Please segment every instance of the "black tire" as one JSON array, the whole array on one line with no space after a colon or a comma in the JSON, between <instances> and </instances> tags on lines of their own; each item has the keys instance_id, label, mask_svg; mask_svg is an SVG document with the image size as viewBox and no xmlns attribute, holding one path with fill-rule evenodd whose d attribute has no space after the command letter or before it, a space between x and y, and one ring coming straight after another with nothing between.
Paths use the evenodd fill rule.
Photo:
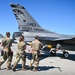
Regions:
<instances>
[{"instance_id":1,"label":"black tire","mask_svg":"<svg viewBox=\"0 0 75 75\"><path fill-rule=\"evenodd\" d=\"M54 50L52 50L51 53L52 56L56 56L56 51Z\"/></svg>"},{"instance_id":2,"label":"black tire","mask_svg":"<svg viewBox=\"0 0 75 75\"><path fill-rule=\"evenodd\" d=\"M63 57L65 58L69 58L69 53L67 52L63 52Z\"/></svg>"}]
</instances>

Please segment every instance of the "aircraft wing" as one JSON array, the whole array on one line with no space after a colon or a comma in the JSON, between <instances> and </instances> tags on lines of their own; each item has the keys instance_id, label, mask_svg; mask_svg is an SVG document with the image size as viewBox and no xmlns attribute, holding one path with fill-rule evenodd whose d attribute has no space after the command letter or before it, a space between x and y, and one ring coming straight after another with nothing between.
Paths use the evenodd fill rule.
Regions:
<instances>
[{"instance_id":1,"label":"aircraft wing","mask_svg":"<svg viewBox=\"0 0 75 75\"><path fill-rule=\"evenodd\" d=\"M59 38L57 37L40 37L40 40L44 40L55 41L66 40L72 40L74 38L72 37L68 38L64 37Z\"/></svg>"},{"instance_id":2,"label":"aircraft wing","mask_svg":"<svg viewBox=\"0 0 75 75\"><path fill-rule=\"evenodd\" d=\"M64 40L72 40L72 38L56 38L58 39L54 39L51 41L55 41Z\"/></svg>"}]
</instances>

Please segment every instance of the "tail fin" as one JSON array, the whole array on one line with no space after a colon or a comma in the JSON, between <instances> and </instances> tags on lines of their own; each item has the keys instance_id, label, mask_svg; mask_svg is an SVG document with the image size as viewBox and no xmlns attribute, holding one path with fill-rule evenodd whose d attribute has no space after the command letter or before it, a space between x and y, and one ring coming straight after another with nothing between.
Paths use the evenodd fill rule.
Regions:
<instances>
[{"instance_id":1,"label":"tail fin","mask_svg":"<svg viewBox=\"0 0 75 75\"><path fill-rule=\"evenodd\" d=\"M24 7L18 4L10 4L14 13L15 16L18 22L19 26L18 29L19 27L19 31L33 31L31 32L36 31L44 31L41 27L34 19L26 10Z\"/></svg>"}]
</instances>

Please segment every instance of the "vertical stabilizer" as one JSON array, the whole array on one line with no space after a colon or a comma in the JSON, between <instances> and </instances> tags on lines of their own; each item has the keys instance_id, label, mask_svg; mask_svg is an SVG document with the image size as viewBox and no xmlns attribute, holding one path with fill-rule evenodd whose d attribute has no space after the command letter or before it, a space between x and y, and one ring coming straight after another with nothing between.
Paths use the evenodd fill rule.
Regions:
<instances>
[{"instance_id":1,"label":"vertical stabilizer","mask_svg":"<svg viewBox=\"0 0 75 75\"><path fill-rule=\"evenodd\" d=\"M18 29L19 27L19 31L44 31L41 27L34 19L26 10L24 7L18 4L10 4L14 13L15 16L18 22L19 26Z\"/></svg>"}]
</instances>

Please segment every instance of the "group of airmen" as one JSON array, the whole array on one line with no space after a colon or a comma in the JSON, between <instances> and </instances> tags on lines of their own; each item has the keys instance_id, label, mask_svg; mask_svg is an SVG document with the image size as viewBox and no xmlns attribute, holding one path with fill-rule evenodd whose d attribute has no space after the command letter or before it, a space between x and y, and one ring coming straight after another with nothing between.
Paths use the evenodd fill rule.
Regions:
<instances>
[{"instance_id":1,"label":"group of airmen","mask_svg":"<svg viewBox=\"0 0 75 75\"><path fill-rule=\"evenodd\" d=\"M1 45L3 48L3 57L4 58L0 59L0 68L1 70L1 66L7 59L7 63L6 67L7 65L7 70L13 69L11 70L16 71L16 67L18 63L20 60L21 58L22 60L22 68L23 72L25 70L27 70L25 66L26 60L26 50L25 52L26 48L26 44L24 40L25 39L24 36L20 36L19 42L17 44L18 52L17 50L16 56L16 60L11 68L11 64L13 56L13 51L11 49L12 43L12 39L10 37L10 32L6 32L6 37L2 39L2 41ZM37 71L38 70L39 60L39 51L42 46L42 44L39 40L39 36L35 36L35 40L33 42L32 40L31 49L32 49L31 52L32 60L31 58L29 68L34 71ZM34 63L34 68L32 68L32 67Z\"/></svg>"}]
</instances>

